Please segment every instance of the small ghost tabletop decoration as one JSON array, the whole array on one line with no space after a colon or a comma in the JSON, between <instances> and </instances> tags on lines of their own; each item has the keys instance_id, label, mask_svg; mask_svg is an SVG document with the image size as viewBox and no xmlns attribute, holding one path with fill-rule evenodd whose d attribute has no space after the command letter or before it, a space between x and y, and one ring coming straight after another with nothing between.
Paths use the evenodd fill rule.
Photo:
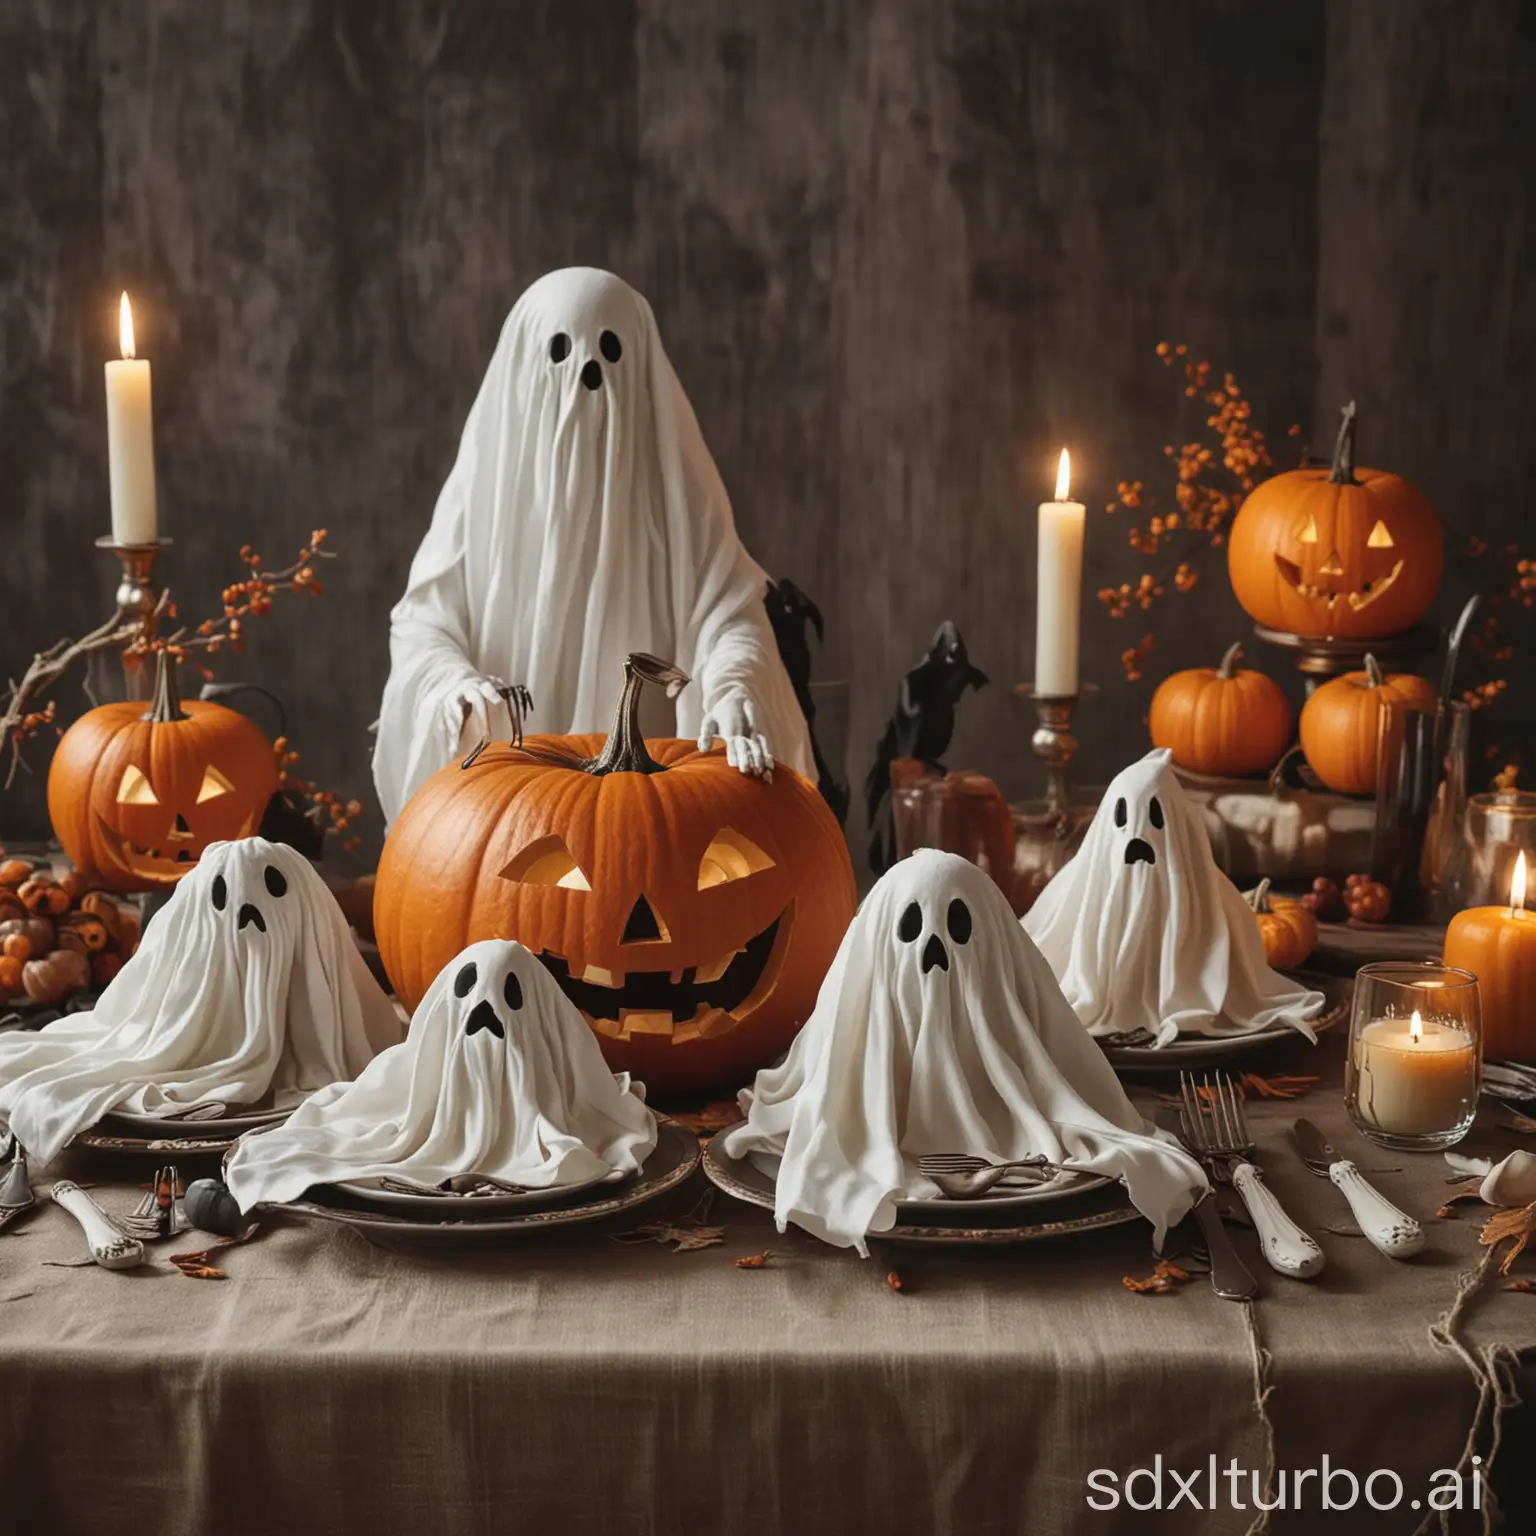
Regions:
<instances>
[{"instance_id":1,"label":"small ghost tabletop decoration","mask_svg":"<svg viewBox=\"0 0 1536 1536\"><path fill-rule=\"evenodd\" d=\"M699 684L676 701L676 730L660 719L647 722L647 734L723 741L732 764L754 775L768 772L776 758L815 780L809 737L763 607L768 581L737 536L729 498L645 299L616 276L589 267L550 272L525 291L509 314L462 435L459 450L391 621L391 672L384 692L374 760L375 783L388 822L429 775L494 733L505 681L527 687L536 705L531 728L546 734L600 731L607 723L612 679L631 651L670 656Z\"/></svg>"},{"instance_id":2,"label":"small ghost tabletop decoration","mask_svg":"<svg viewBox=\"0 0 1536 1536\"><path fill-rule=\"evenodd\" d=\"M375 1058L355 1081L318 1092L282 1126L242 1141L227 1161L225 1179L243 1211L262 1201L291 1201L312 1185L389 1174L434 1184L458 1174L479 1174L542 1189L637 1171L657 1142L657 1125L638 1085L607 1068L591 1031L534 955L515 941L489 940L470 945L439 974L416 1011L406 1040Z\"/></svg>"},{"instance_id":3,"label":"small ghost tabletop decoration","mask_svg":"<svg viewBox=\"0 0 1536 1536\"><path fill-rule=\"evenodd\" d=\"M1140 1119L1099 1048L1087 1036L1000 890L984 872L955 854L919 849L878 881L849 928L811 1016L781 1066L762 1071L740 1098L747 1122L726 1133L724 1148L733 1157L749 1156L776 1178L776 1217L781 1231L790 1220L828 1242L867 1253L866 1238L894 1225L898 1201L938 1194L917 1168L923 1154L958 1151L996 1161L1034 1156L1121 1178L1138 1208L1161 1230L1181 1219L1208 1185L1199 1168L1177 1145Z\"/></svg>"},{"instance_id":4,"label":"small ghost tabletop decoration","mask_svg":"<svg viewBox=\"0 0 1536 1536\"><path fill-rule=\"evenodd\" d=\"M317 1088L355 1076L375 1054L401 1038L400 1019L359 955L340 909L311 863L291 849L255 837L211 845L146 930L141 946L101 995L94 1010L64 1017L35 1034L0 1036L0 1113L39 1166L48 1163L73 1137L116 1107L153 1115L206 1101L248 1106L270 1097L278 1109L295 1103Z\"/></svg>"},{"instance_id":5,"label":"small ghost tabletop decoration","mask_svg":"<svg viewBox=\"0 0 1536 1536\"><path fill-rule=\"evenodd\" d=\"M1121 772L1110 784L1076 855L1057 873L1022 920L1084 1025L1095 1036L1147 1029L1163 1047L1182 1034L1218 1036L1241 1035L1285 1023L1312 1040L1311 1023L1324 1007L1324 996L1289 981L1269 967L1252 911L1231 881L1217 868L1202 821L1173 774L1167 750L1155 750Z\"/></svg>"}]
</instances>

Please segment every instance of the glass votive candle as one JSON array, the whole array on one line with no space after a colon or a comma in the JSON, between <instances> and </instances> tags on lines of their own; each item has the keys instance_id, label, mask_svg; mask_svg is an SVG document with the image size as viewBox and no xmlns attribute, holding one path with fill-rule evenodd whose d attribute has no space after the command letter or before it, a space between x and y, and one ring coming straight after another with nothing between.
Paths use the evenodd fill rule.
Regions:
<instances>
[{"instance_id":1,"label":"glass votive candle","mask_svg":"<svg viewBox=\"0 0 1536 1536\"><path fill-rule=\"evenodd\" d=\"M1402 1150L1439 1150L1461 1141L1473 1122L1480 1090L1482 1053L1480 1000L1477 978L1471 972L1444 965L1389 962L1365 965L1356 975L1346 1075L1346 1103L1355 1127L1369 1139Z\"/></svg>"}]
</instances>

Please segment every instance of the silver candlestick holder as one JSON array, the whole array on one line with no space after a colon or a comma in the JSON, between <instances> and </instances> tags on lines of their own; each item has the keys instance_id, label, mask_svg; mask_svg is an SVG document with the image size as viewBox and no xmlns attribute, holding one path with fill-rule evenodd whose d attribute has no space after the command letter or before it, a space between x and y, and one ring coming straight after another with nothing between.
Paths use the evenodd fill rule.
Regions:
<instances>
[{"instance_id":1,"label":"silver candlestick holder","mask_svg":"<svg viewBox=\"0 0 1536 1536\"><path fill-rule=\"evenodd\" d=\"M1069 770L1079 745L1071 727L1078 702L1099 692L1093 683L1082 683L1076 695L1043 695L1032 682L1015 685L1015 695L1033 706L1037 722L1030 739L1031 751L1045 764L1047 777L1045 798L1015 803L1011 808L1015 836L1013 902L1016 912L1026 912L1040 891L1074 854L1095 812L1094 796L1073 799Z\"/></svg>"},{"instance_id":2,"label":"silver candlestick holder","mask_svg":"<svg viewBox=\"0 0 1536 1536\"><path fill-rule=\"evenodd\" d=\"M165 538L143 543L121 544L109 535L95 539L96 548L110 550L120 561L122 574L115 596L120 623L137 623L139 641L147 642L155 639L161 593L154 587L153 572L158 555L173 544L173 540ZM129 699L147 696L148 681L145 667L126 665L126 658L123 672Z\"/></svg>"}]
</instances>

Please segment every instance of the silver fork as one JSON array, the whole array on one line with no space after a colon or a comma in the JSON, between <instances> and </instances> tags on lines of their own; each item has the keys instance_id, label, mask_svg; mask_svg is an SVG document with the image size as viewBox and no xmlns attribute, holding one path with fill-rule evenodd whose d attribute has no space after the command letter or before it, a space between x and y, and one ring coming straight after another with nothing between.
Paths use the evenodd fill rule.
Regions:
<instances>
[{"instance_id":1,"label":"silver fork","mask_svg":"<svg viewBox=\"0 0 1536 1536\"><path fill-rule=\"evenodd\" d=\"M979 1157L957 1153L921 1155L918 1162L919 1172L938 1186L944 1195L957 1199L973 1199L984 1195L1000 1184L1024 1178L1029 1183L1047 1182L1058 1174L1068 1170L1039 1156L999 1163L991 1163Z\"/></svg>"},{"instance_id":2,"label":"silver fork","mask_svg":"<svg viewBox=\"0 0 1536 1536\"><path fill-rule=\"evenodd\" d=\"M519 1194L529 1192L529 1187L488 1175L467 1174L453 1176L436 1184L430 1184L399 1175L380 1175L379 1187L393 1192L420 1196L451 1197L470 1197L497 1194Z\"/></svg>"},{"instance_id":3,"label":"silver fork","mask_svg":"<svg viewBox=\"0 0 1536 1536\"><path fill-rule=\"evenodd\" d=\"M1250 1158L1254 1146L1244 1102L1234 1083L1224 1074L1217 1074L1214 1085L1208 1075L1198 1091L1191 1073L1181 1073L1181 1121L1186 1142L1216 1176L1233 1184L1251 1216L1266 1261L1279 1273L1297 1279L1312 1279L1323 1270L1326 1258L1313 1238L1290 1219Z\"/></svg>"},{"instance_id":4,"label":"silver fork","mask_svg":"<svg viewBox=\"0 0 1536 1536\"><path fill-rule=\"evenodd\" d=\"M142 1198L135 1210L121 1221L121 1225L130 1236L141 1241L154 1241L164 1237L175 1236L189 1228L181 1197L182 1187L178 1171L174 1165L165 1165L157 1170L150 1189Z\"/></svg>"}]
</instances>

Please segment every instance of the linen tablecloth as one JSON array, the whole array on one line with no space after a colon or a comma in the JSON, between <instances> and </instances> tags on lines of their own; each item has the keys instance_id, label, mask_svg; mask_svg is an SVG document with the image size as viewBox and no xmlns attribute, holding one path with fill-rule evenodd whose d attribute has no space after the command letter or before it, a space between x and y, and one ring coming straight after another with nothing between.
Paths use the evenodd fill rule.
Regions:
<instances>
[{"instance_id":1,"label":"linen tablecloth","mask_svg":"<svg viewBox=\"0 0 1536 1536\"><path fill-rule=\"evenodd\" d=\"M942 1251L878 1246L869 1262L772 1228L768 1215L716 1195L709 1220L726 1228L722 1246L681 1253L595 1229L548 1235L503 1251L429 1258L394 1255L343 1229L283 1218L220 1258L227 1281L190 1281L167 1264L168 1252L204 1246L196 1234L151 1249L151 1262L129 1274L51 1266L83 1256L80 1232L57 1208L40 1209L0 1239L0 1532L140 1536L180 1533L782 1532L1244 1532L1253 1514L1231 1508L1225 1476L1209 1509L1208 1457L1239 1465L1241 1502L1265 1455L1243 1308L1216 1299L1202 1280L1160 1297L1131 1294L1119 1279L1151 1270L1150 1230L1139 1224L1007 1251ZM1432 1471L1456 1465L1477 1397L1466 1367L1428 1335L1479 1256L1480 1206L1453 1220L1432 1219L1447 1191L1443 1161L1373 1149L1349 1132L1338 1093L1339 1041L1265 1058L1267 1071L1323 1070L1325 1085L1293 1105L1259 1102L1254 1112L1269 1184L1328 1252L1328 1271L1312 1285L1285 1280L1260 1266L1251 1233L1237 1241L1264 1282L1257 1327L1273 1358L1271 1408L1281 1468L1393 1469L1403 1480L1403 1508L1320 1515L1314 1477L1305 1514L1275 1513L1274 1531L1413 1531ZM1302 1110L1369 1170L1386 1193L1428 1222L1427 1253L1396 1265L1355 1235L1341 1195L1294 1160L1283 1129ZM1473 1343L1536 1344L1536 1299L1492 1283L1467 1321ZM1521 1477L1536 1447L1536 1418L1519 1406L1506 1412L1501 1460L1512 1531L1536 1528ZM124 1213L138 1196L122 1172L81 1164L107 1208ZM1169 1469L1202 1475L1176 1508ZM1502 1150L1512 1138L1479 1128L1470 1147ZM1163 1457L1162 1511L1128 1507L1153 1500L1157 1456ZM768 1248L765 1268L740 1270L735 1259ZM702 1192L689 1185L671 1207L686 1210Z\"/></svg>"}]
</instances>

